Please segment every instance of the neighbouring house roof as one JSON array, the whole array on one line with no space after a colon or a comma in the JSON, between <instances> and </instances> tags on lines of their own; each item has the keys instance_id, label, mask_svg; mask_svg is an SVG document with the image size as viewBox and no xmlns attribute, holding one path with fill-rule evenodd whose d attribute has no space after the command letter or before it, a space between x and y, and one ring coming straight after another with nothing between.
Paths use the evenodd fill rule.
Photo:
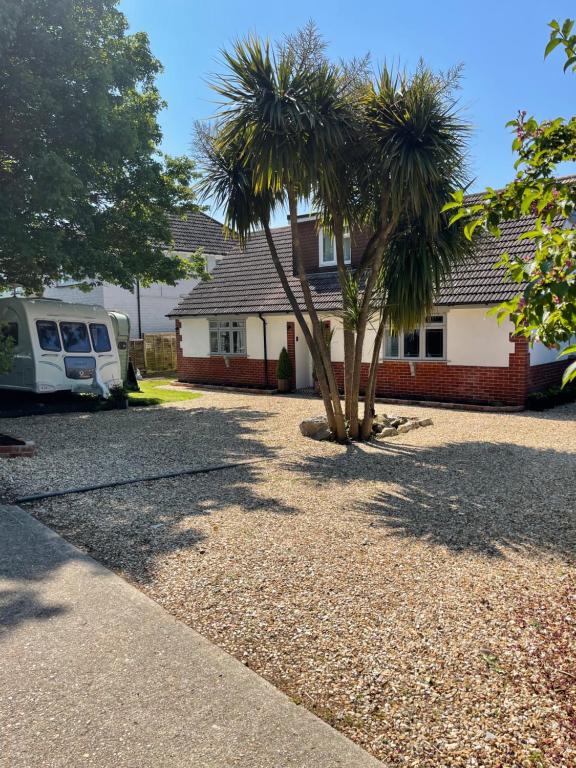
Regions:
<instances>
[{"instance_id":1,"label":"neighbouring house roof","mask_svg":"<svg viewBox=\"0 0 576 768\"><path fill-rule=\"evenodd\" d=\"M211 280L198 284L178 305L172 312L172 316L194 316L288 312L292 310L283 290L270 256L264 232L254 232L243 250L237 244L215 269ZM467 263L459 267L442 287L436 299L437 306L471 304L486 305L508 300L518 293L518 285L504 280L504 269L493 267L503 252L531 254L533 246L530 240L518 241L519 235L531 229L535 220L530 216L517 221L504 222L501 227L501 237L497 239L483 233L477 238L474 253ZM332 272L308 275L315 305L318 310L337 310L341 305L337 274ZM290 227L273 229L273 237L291 286L300 304L304 308L303 298L298 278L293 276L291 238Z\"/></svg>"},{"instance_id":2,"label":"neighbouring house roof","mask_svg":"<svg viewBox=\"0 0 576 768\"><path fill-rule=\"evenodd\" d=\"M192 252L202 247L205 253L227 255L236 247L233 240L224 236L223 225L203 212L186 213L186 218L183 219L175 215L169 215L170 226L174 243L173 248L178 251Z\"/></svg>"}]
</instances>

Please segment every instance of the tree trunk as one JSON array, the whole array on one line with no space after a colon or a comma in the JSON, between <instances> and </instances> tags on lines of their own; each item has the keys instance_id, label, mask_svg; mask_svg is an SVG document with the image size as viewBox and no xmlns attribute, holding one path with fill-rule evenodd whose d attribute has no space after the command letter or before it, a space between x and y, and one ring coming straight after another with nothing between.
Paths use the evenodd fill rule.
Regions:
<instances>
[{"instance_id":1,"label":"tree trunk","mask_svg":"<svg viewBox=\"0 0 576 768\"><path fill-rule=\"evenodd\" d=\"M334 224L334 232L336 247L336 256L339 281L342 297L342 310L344 353L344 381L345 415L346 421L350 422L353 370L354 342L355 338L354 330L346 326L349 306L348 285L349 274L345 263L344 248L344 229L342 217L338 211L333 211L332 216Z\"/></svg>"},{"instance_id":2,"label":"tree trunk","mask_svg":"<svg viewBox=\"0 0 576 768\"><path fill-rule=\"evenodd\" d=\"M295 258L297 269L307 311L312 323L314 337L316 341L315 347L320 354L320 361L316 362L313 358L323 399L326 405L326 394L330 399L334 422L334 428L331 427L337 441L342 443L347 441L347 434L345 420L341 404L339 391L325 338L323 328L314 304L303 261L298 230L297 211L297 194L293 187L288 190L288 196L293 254ZM326 392L322 391L324 387L328 388Z\"/></svg>"},{"instance_id":3,"label":"tree trunk","mask_svg":"<svg viewBox=\"0 0 576 768\"><path fill-rule=\"evenodd\" d=\"M353 368L351 388L351 404L349 431L351 439L356 440L360 438L359 406L363 347L365 339L366 330L370 315L372 297L382 259L382 254L375 256L374 263L366 281L364 289L361 309L356 332L356 340L353 359Z\"/></svg>"},{"instance_id":4,"label":"tree trunk","mask_svg":"<svg viewBox=\"0 0 576 768\"><path fill-rule=\"evenodd\" d=\"M367 276L366 283L363 289L362 303L356 331L356 341L354 353L351 401L351 410L349 428L349 434L352 441L361 438L358 407L359 399L361 376L362 356L366 330L370 315L374 310L372 303L373 295L383 263L385 249L389 238L397 222L396 214L388 220L389 189L382 194L380 202L380 228L367 245L361 263L361 269Z\"/></svg>"},{"instance_id":5,"label":"tree trunk","mask_svg":"<svg viewBox=\"0 0 576 768\"><path fill-rule=\"evenodd\" d=\"M315 369L317 373L320 391L323 400L329 427L333 433L337 435L337 423L332 404L328 382L326 378L318 345L309 328L289 283L284 268L279 258L268 221L261 220L273 262L283 287L303 333L312 357Z\"/></svg>"},{"instance_id":6,"label":"tree trunk","mask_svg":"<svg viewBox=\"0 0 576 768\"><path fill-rule=\"evenodd\" d=\"M385 327L385 318L382 317L376 334L368 379L365 392L364 409L364 414L361 429L361 436L362 440L367 440L371 438L375 412L375 394L378 366L380 362L380 353Z\"/></svg>"}]
</instances>

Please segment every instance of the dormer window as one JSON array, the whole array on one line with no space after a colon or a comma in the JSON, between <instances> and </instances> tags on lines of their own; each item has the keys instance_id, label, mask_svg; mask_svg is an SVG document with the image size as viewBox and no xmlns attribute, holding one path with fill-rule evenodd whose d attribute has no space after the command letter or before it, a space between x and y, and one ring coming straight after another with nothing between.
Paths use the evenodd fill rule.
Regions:
<instances>
[{"instance_id":1,"label":"dormer window","mask_svg":"<svg viewBox=\"0 0 576 768\"><path fill-rule=\"evenodd\" d=\"M319 236L319 266L322 267L336 266L336 249L335 240L331 233L320 231ZM345 264L351 264L351 241L349 231L344 231L344 258Z\"/></svg>"}]
</instances>

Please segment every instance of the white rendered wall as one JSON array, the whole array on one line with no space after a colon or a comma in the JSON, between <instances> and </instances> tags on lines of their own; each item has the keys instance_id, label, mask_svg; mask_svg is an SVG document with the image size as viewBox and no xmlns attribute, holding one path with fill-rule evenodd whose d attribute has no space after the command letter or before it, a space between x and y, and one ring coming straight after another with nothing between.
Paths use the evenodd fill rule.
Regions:
<instances>
[{"instance_id":1,"label":"white rendered wall","mask_svg":"<svg viewBox=\"0 0 576 768\"><path fill-rule=\"evenodd\" d=\"M558 360L559 350L554 349L550 349L540 342L536 342L530 349L530 364L531 366L549 363Z\"/></svg>"},{"instance_id":2,"label":"white rendered wall","mask_svg":"<svg viewBox=\"0 0 576 768\"><path fill-rule=\"evenodd\" d=\"M447 360L449 365L464 365L486 367L509 367L509 355L514 352L514 343L509 341L509 334L513 332L513 324L508 320L499 325L493 316L487 316L488 307L472 308L454 308L449 310L447 314L446 337Z\"/></svg>"},{"instance_id":3,"label":"white rendered wall","mask_svg":"<svg viewBox=\"0 0 576 768\"><path fill-rule=\"evenodd\" d=\"M530 349L530 365L532 366L554 362L558 360L567 360L572 358L573 356L568 355L564 357L559 357L561 349L571 345L576 344L576 337L573 337L570 342L562 345L560 349L550 349L540 342L536 342Z\"/></svg>"},{"instance_id":4,"label":"white rendered wall","mask_svg":"<svg viewBox=\"0 0 576 768\"><path fill-rule=\"evenodd\" d=\"M70 303L75 303L97 305L104 306L103 286L97 286L88 292L81 291L77 286L64 286L54 285L46 288L43 293L44 298L58 299Z\"/></svg>"},{"instance_id":5,"label":"white rendered wall","mask_svg":"<svg viewBox=\"0 0 576 768\"><path fill-rule=\"evenodd\" d=\"M175 286L159 283L140 288L140 301L142 333L174 332L174 319L165 316L172 311L182 298L188 294L199 282L195 279L179 281ZM87 293L80 291L77 287L53 286L46 289L43 295L47 298L58 298L68 302L76 302L86 304L98 304L103 306L109 311L115 310L126 314L130 317L131 338L139 338L139 329L136 290L131 291L109 283L105 283L101 286L97 286ZM219 255L205 254L208 272L212 272L215 266L223 257ZM192 254L180 252L181 256L186 257Z\"/></svg>"},{"instance_id":6,"label":"white rendered wall","mask_svg":"<svg viewBox=\"0 0 576 768\"><path fill-rule=\"evenodd\" d=\"M331 343L331 358L333 362L344 362L344 339L343 324L341 318L334 316L322 316L322 321L330 321L330 327L333 331ZM370 323L366 330L365 338L363 347L362 362L370 363L372 359L373 348L376 334L376 330Z\"/></svg>"},{"instance_id":7,"label":"white rendered wall","mask_svg":"<svg viewBox=\"0 0 576 768\"><path fill-rule=\"evenodd\" d=\"M209 332L209 322L208 318L202 317L184 317L180 319L181 327L181 345L183 357L207 357L210 355Z\"/></svg>"}]
</instances>

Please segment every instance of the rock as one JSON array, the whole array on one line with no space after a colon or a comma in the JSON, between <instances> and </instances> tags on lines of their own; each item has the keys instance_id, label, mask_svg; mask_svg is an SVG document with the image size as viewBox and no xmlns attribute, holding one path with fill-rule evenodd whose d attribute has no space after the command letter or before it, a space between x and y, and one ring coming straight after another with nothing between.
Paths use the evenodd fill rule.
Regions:
<instances>
[{"instance_id":1,"label":"rock","mask_svg":"<svg viewBox=\"0 0 576 768\"><path fill-rule=\"evenodd\" d=\"M398 426L397 431L399 434L406 433L418 427L419 426L417 422L410 422L406 421L408 422L402 424Z\"/></svg>"},{"instance_id":2,"label":"rock","mask_svg":"<svg viewBox=\"0 0 576 768\"><path fill-rule=\"evenodd\" d=\"M303 436L321 440L329 439L331 432L328 426L328 423L325 417L319 416L304 420L300 424L300 431Z\"/></svg>"},{"instance_id":3,"label":"rock","mask_svg":"<svg viewBox=\"0 0 576 768\"><path fill-rule=\"evenodd\" d=\"M392 427L387 427L382 429L379 433L379 437L383 438L384 437L389 437L394 436L398 434L398 430L396 428Z\"/></svg>"},{"instance_id":4,"label":"rock","mask_svg":"<svg viewBox=\"0 0 576 768\"><path fill-rule=\"evenodd\" d=\"M430 426L434 423L433 422L432 418L426 418L418 420L418 423L420 427Z\"/></svg>"},{"instance_id":5,"label":"rock","mask_svg":"<svg viewBox=\"0 0 576 768\"><path fill-rule=\"evenodd\" d=\"M327 426L322 428L312 435L311 434L312 439L321 441L326 440L330 440L332 436L331 430Z\"/></svg>"}]
</instances>

